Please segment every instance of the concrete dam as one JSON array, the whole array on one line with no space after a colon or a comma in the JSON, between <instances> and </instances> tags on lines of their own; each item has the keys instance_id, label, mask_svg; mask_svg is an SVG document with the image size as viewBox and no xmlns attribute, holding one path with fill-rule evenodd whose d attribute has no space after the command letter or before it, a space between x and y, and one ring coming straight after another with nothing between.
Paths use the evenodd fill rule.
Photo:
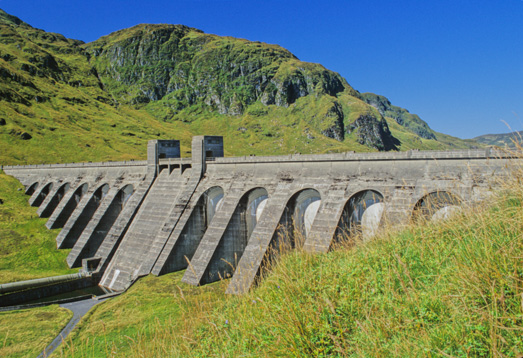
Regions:
<instances>
[{"instance_id":1,"label":"concrete dam","mask_svg":"<svg viewBox=\"0 0 523 358\"><path fill-rule=\"evenodd\" d=\"M264 264L283 247L292 248L300 247L309 252L326 252L337 242L356 234L368 239L381 227L388 225L403 225L419 218L443 217L459 207L488 198L497 177L505 175L513 159L509 155L490 149L447 151L420 151L308 155L224 157L222 136L199 136L192 139L192 158L181 158L179 140L156 140L148 142L147 161L60 164L46 165L3 166L5 173L15 177L25 186L30 205L38 207L37 214L48 219L46 225L49 229L62 228L56 239L58 248L72 249L66 260L70 267L82 267L98 273L101 286L119 291L127 289L136 279L149 274L160 275L187 268L182 281L196 286L230 277L227 293L245 293L256 281Z\"/></svg>"}]
</instances>

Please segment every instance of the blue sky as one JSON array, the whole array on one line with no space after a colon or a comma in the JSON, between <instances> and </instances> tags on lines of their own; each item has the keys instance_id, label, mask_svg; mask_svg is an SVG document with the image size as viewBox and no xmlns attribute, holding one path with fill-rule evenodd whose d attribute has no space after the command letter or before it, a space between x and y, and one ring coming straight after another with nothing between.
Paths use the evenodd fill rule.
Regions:
<instances>
[{"instance_id":1,"label":"blue sky","mask_svg":"<svg viewBox=\"0 0 523 358\"><path fill-rule=\"evenodd\" d=\"M300 1L288 0L192 0L118 1L0 0L0 8L35 27L89 42L114 31L141 23L160 23L183 24L214 34L278 44L288 49L303 61L319 63L345 77L352 86L361 92L373 92L388 97L392 103L419 115L435 130L463 138L469 138L483 134L523 130L523 0L365 0Z\"/></svg>"}]
</instances>

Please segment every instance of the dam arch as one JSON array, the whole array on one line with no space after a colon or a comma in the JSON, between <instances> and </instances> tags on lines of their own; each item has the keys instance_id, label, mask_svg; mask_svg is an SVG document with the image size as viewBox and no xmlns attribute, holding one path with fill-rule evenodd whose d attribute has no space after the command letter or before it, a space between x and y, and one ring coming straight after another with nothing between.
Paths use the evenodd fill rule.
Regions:
<instances>
[{"instance_id":1,"label":"dam arch","mask_svg":"<svg viewBox=\"0 0 523 358\"><path fill-rule=\"evenodd\" d=\"M321 203L321 195L316 189L310 188L306 188L298 191L291 196L287 201L286 205L271 243L271 250L281 251L285 248L293 249L302 246L309 233L318 210Z\"/></svg>"},{"instance_id":2,"label":"dam arch","mask_svg":"<svg viewBox=\"0 0 523 358\"><path fill-rule=\"evenodd\" d=\"M94 257L105 238L128 201L134 192L134 187L130 183L121 188L114 197L97 224L92 233L78 255L76 257L71 267L76 267L80 265L82 259L87 258Z\"/></svg>"},{"instance_id":3,"label":"dam arch","mask_svg":"<svg viewBox=\"0 0 523 358\"><path fill-rule=\"evenodd\" d=\"M57 243L59 248L73 248L82 233L107 194L110 188L108 184L102 184L93 193L84 207L78 207L75 209L81 211L77 219L75 219L62 241ZM71 216L64 226L66 226L72 218Z\"/></svg>"},{"instance_id":4,"label":"dam arch","mask_svg":"<svg viewBox=\"0 0 523 358\"><path fill-rule=\"evenodd\" d=\"M74 191L72 195L67 202L60 212L57 216L55 221L51 225L50 229L58 228L62 228L75 210L83 197L88 191L89 187L88 183L85 183L78 186Z\"/></svg>"},{"instance_id":5,"label":"dam arch","mask_svg":"<svg viewBox=\"0 0 523 358\"><path fill-rule=\"evenodd\" d=\"M210 283L225 278L231 277L235 270L237 265L241 258L251 235L263 210L265 203L269 196L267 190L262 187L256 187L243 194L239 201L219 243L201 279L201 284Z\"/></svg>"},{"instance_id":6,"label":"dam arch","mask_svg":"<svg viewBox=\"0 0 523 358\"><path fill-rule=\"evenodd\" d=\"M29 185L29 186L25 192L25 194L30 196L34 194L34 193L38 187L39 186L39 182L34 182L33 184Z\"/></svg>"},{"instance_id":7,"label":"dam arch","mask_svg":"<svg viewBox=\"0 0 523 358\"><path fill-rule=\"evenodd\" d=\"M40 217L44 218L48 218L54 211L67 192L70 188L70 183L67 182L60 186L49 202L42 211L40 215Z\"/></svg>"},{"instance_id":8,"label":"dam arch","mask_svg":"<svg viewBox=\"0 0 523 358\"><path fill-rule=\"evenodd\" d=\"M219 186L215 186L208 189L202 194L193 208L189 218L178 238L159 274L165 274L184 269L188 266L188 262L191 260L215 214L220 208L223 202L224 192L223 188Z\"/></svg>"},{"instance_id":9,"label":"dam arch","mask_svg":"<svg viewBox=\"0 0 523 358\"><path fill-rule=\"evenodd\" d=\"M416 222L418 221L431 220L438 220L445 219L454 212L458 210L462 203L462 199L450 191L442 190L436 190L422 196L415 204L412 213L412 220Z\"/></svg>"},{"instance_id":10,"label":"dam arch","mask_svg":"<svg viewBox=\"0 0 523 358\"><path fill-rule=\"evenodd\" d=\"M52 189L54 184L52 182L47 184L38 192L38 195L36 191L33 195L36 194L36 195L35 199L32 201L31 206L39 207L44 201Z\"/></svg>"},{"instance_id":11,"label":"dam arch","mask_svg":"<svg viewBox=\"0 0 523 358\"><path fill-rule=\"evenodd\" d=\"M364 239L368 239L375 235L381 222L385 206L384 201L384 197L382 193L373 189L364 189L355 193L347 200L340 217L335 233L334 242L338 243L346 241L353 237L360 235Z\"/></svg>"},{"instance_id":12,"label":"dam arch","mask_svg":"<svg viewBox=\"0 0 523 358\"><path fill-rule=\"evenodd\" d=\"M242 263L243 276L246 272L250 272L247 285L248 286L262 278L265 274L271 262L274 262L282 252L288 251L300 247L302 247L309 233L321 203L321 195L318 190L311 188L305 188L297 191L288 196L285 202L285 207L281 209L281 215L274 224L274 229L266 241L262 238L251 238L249 243L251 250L256 247L256 258L253 257L251 251L251 258ZM246 282L245 278L235 276L227 292L236 293L244 289ZM255 261L260 262L254 267L250 267L251 265L248 261Z\"/></svg>"}]
</instances>

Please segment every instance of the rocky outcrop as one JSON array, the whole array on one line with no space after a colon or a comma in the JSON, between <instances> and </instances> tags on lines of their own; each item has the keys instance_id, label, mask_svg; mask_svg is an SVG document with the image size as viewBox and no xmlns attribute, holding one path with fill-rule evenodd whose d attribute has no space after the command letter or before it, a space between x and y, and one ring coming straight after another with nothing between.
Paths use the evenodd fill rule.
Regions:
<instances>
[{"instance_id":1,"label":"rocky outcrop","mask_svg":"<svg viewBox=\"0 0 523 358\"><path fill-rule=\"evenodd\" d=\"M357 132L357 142L364 145L375 148L381 151L398 150L397 146L401 143L392 135L384 118L378 118L370 112L365 114L361 115L352 123L348 126L347 131L348 133Z\"/></svg>"},{"instance_id":2,"label":"rocky outcrop","mask_svg":"<svg viewBox=\"0 0 523 358\"><path fill-rule=\"evenodd\" d=\"M264 104L285 107L295 103L297 99L312 94L334 95L347 89L355 92L339 75L327 70L320 65L300 62L288 51L278 46L206 34L199 30L179 25L141 25L117 32L85 46L106 89L125 102L139 105L160 100L168 101L173 109L180 110L201 101L221 114L239 115L249 105L259 100Z\"/></svg>"},{"instance_id":3,"label":"rocky outcrop","mask_svg":"<svg viewBox=\"0 0 523 358\"><path fill-rule=\"evenodd\" d=\"M330 127L326 129L321 132L324 136L334 139L338 141L342 141L345 139L344 122L344 118L343 111L341 105L336 101L333 106L329 109L323 119L327 123L333 123Z\"/></svg>"},{"instance_id":4,"label":"rocky outcrop","mask_svg":"<svg viewBox=\"0 0 523 358\"><path fill-rule=\"evenodd\" d=\"M409 111L403 108L392 105L390 101L386 97L370 93L363 93L361 96L366 102L378 110L381 115L387 117L394 119L398 123L423 138L428 139L436 139L435 132L417 115L409 113Z\"/></svg>"}]
</instances>

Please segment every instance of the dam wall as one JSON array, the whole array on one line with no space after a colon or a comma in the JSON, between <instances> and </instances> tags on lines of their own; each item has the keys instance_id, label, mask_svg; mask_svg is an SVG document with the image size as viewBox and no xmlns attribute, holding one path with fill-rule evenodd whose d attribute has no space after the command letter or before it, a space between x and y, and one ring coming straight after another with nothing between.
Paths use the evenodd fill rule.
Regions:
<instances>
[{"instance_id":1,"label":"dam wall","mask_svg":"<svg viewBox=\"0 0 523 358\"><path fill-rule=\"evenodd\" d=\"M84 259L99 258L97 270L101 277L100 285L115 290L124 290L139 278L150 273L158 275L185 269L184 282L197 285L230 278L227 293L245 293L256 281L263 266L281 251L299 247L312 252L326 252L336 243L356 237L368 241L382 228L389 225L401 226L420 219L440 219L464 206L487 200L498 179L506 174L517 159L512 155L491 149L444 151L420 151L307 155L223 157L223 137L211 136L193 137L191 158L180 158L179 141L149 141L147 161L141 161L18 166L4 166L3 170L25 185L30 204L38 207L38 215L48 218L47 228L63 228L57 238L57 248L71 248L67 261L71 267L79 267Z\"/></svg>"}]
</instances>

